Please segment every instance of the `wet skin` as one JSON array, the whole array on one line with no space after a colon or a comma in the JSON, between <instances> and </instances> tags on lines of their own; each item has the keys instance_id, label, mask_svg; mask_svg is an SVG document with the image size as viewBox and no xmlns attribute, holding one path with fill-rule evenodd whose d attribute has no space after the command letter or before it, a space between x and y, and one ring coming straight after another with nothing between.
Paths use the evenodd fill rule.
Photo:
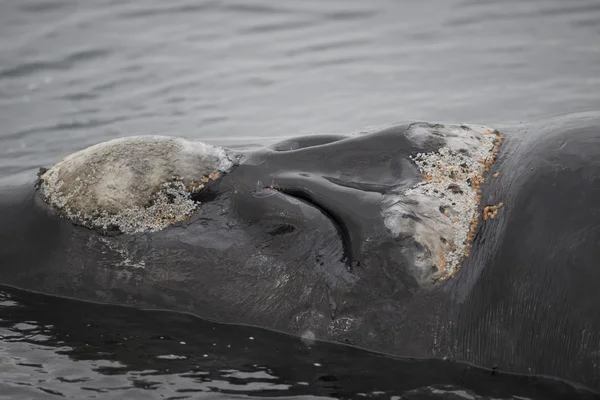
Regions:
<instances>
[{"instance_id":1,"label":"wet skin","mask_svg":"<svg viewBox=\"0 0 600 400\"><path fill-rule=\"evenodd\" d=\"M383 223L380 204L383 194L413 186L423 178L408 156L436 150L442 145L433 137L419 147L405 137L405 125L358 137L322 136L289 140L246 155L238 167L201 193L201 212L189 221L156 233L136 235L105 235L71 223L50 211L32 185L0 189L0 282L6 285L80 299L190 312L211 320L254 325L301 335L309 330L320 339L340 341L396 355L449 357L509 371L555 375L599 388L600 344L600 247L600 117L588 114L557 118L541 123L501 127L506 139L483 187L483 205L505 203L496 218L481 223L470 255L454 278L439 284L424 283L415 274L410 256L413 239L392 237Z\"/></svg>"}]
</instances>

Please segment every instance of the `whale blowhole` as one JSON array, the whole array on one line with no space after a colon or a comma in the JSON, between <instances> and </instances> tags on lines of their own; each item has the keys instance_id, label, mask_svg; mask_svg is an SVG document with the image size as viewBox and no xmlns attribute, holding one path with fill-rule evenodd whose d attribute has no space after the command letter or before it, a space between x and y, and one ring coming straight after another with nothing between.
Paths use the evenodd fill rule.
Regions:
<instances>
[{"instance_id":1,"label":"whale blowhole","mask_svg":"<svg viewBox=\"0 0 600 400\"><path fill-rule=\"evenodd\" d=\"M229 150L219 147L184 139L164 136L134 136L112 140L92 146L68 156L50 168L40 172L39 187L45 202L74 223L103 231L117 231L128 234L142 233L159 231L174 223L184 221L196 212L200 204L195 195L229 171L237 164L237 156Z\"/></svg>"}]
</instances>

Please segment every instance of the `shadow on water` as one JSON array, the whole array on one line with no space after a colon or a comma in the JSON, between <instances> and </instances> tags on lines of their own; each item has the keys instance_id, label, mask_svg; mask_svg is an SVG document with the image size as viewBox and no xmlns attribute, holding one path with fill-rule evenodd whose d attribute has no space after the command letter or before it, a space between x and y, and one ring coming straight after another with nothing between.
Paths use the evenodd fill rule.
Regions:
<instances>
[{"instance_id":1,"label":"shadow on water","mask_svg":"<svg viewBox=\"0 0 600 400\"><path fill-rule=\"evenodd\" d=\"M0 338L5 345L0 350L0 398L89 397L114 398L167 398L171 399L248 397L322 398L461 399L598 399L600 394L580 386L552 378L510 374L446 360L394 358L348 346L298 338L254 327L217 324L187 314L159 311L145 311L126 307L95 304L31 293L3 287L0 293Z\"/></svg>"}]
</instances>

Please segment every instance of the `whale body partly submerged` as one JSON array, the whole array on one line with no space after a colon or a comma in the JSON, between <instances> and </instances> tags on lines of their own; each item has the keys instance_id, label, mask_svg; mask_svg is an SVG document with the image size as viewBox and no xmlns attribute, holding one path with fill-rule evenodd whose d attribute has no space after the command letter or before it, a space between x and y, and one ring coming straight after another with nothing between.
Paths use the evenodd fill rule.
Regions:
<instances>
[{"instance_id":1,"label":"whale body partly submerged","mask_svg":"<svg viewBox=\"0 0 600 400\"><path fill-rule=\"evenodd\" d=\"M77 299L190 312L213 321L254 325L297 335L341 342L391 354L414 357L447 357L507 371L553 375L600 388L600 115L578 114L539 122L491 129L483 126L410 123L359 135L323 135L290 139L246 154L177 138L149 136L118 139L88 148L63 159L24 186L0 187L0 284Z\"/></svg>"}]
</instances>

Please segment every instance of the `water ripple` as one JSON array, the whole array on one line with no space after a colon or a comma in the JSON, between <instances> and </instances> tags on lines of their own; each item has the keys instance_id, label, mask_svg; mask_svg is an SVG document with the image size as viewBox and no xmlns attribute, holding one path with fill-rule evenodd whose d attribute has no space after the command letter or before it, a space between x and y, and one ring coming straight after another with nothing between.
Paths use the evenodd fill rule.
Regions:
<instances>
[{"instance_id":1,"label":"water ripple","mask_svg":"<svg viewBox=\"0 0 600 400\"><path fill-rule=\"evenodd\" d=\"M169 2L167 6L159 5L151 5L145 4L141 7L129 10L122 11L116 14L117 17L127 20L140 19L145 19L158 16L163 17L175 14L179 14L203 12L217 7L219 3L216 1L197 1L199 2L194 2L179 4L176 2Z\"/></svg>"},{"instance_id":2,"label":"water ripple","mask_svg":"<svg viewBox=\"0 0 600 400\"><path fill-rule=\"evenodd\" d=\"M24 62L15 66L3 69L0 69L0 79L3 79L28 76L47 71L58 70L65 70L73 68L80 63L92 61L96 59L108 56L111 52L105 49L84 49L82 50L74 51L57 60L44 60Z\"/></svg>"}]
</instances>

